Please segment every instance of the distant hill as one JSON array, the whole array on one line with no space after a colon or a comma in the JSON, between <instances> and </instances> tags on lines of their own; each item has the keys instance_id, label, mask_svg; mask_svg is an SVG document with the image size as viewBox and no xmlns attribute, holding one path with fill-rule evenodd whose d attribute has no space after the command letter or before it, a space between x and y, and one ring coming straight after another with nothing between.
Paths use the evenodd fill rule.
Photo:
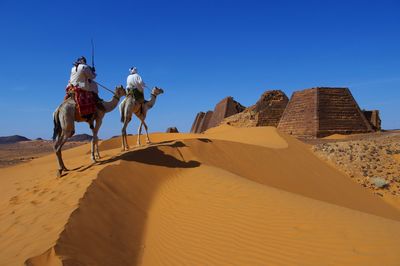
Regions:
<instances>
[{"instance_id":1,"label":"distant hill","mask_svg":"<svg viewBox=\"0 0 400 266\"><path fill-rule=\"evenodd\" d=\"M70 141L74 141L83 142L90 141L92 140L92 136L87 134L77 134L67 140Z\"/></svg>"},{"instance_id":2,"label":"distant hill","mask_svg":"<svg viewBox=\"0 0 400 266\"><path fill-rule=\"evenodd\" d=\"M0 144L6 144L15 143L23 141L29 141L31 140L23 136L18 135L14 135L12 136L8 136L0 137Z\"/></svg>"}]
</instances>

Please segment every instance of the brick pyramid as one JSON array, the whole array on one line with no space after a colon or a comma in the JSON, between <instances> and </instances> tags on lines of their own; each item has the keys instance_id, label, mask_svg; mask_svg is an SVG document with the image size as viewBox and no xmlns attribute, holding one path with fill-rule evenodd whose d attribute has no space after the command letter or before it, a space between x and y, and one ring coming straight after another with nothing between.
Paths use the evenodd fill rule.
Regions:
<instances>
[{"instance_id":1,"label":"brick pyramid","mask_svg":"<svg viewBox=\"0 0 400 266\"><path fill-rule=\"evenodd\" d=\"M257 118L257 122L256 126L272 126L277 127L287 105L289 101L288 97L286 95L283 91L279 90L270 90L263 93L260 98L255 105L255 111L258 115Z\"/></svg>"},{"instance_id":2,"label":"brick pyramid","mask_svg":"<svg viewBox=\"0 0 400 266\"><path fill-rule=\"evenodd\" d=\"M247 127L268 126L272 126L277 127L280 120L289 100L283 91L279 90L267 90L262 94L257 103L245 109L244 111L228 117L224 119L222 123L230 125L236 127Z\"/></svg>"},{"instance_id":3,"label":"brick pyramid","mask_svg":"<svg viewBox=\"0 0 400 266\"><path fill-rule=\"evenodd\" d=\"M208 124L208 128L215 127L219 125L224 119L225 118L241 112L245 110L245 107L243 106L238 102L233 99L233 97L227 97L223 99L215 106L215 107L211 117Z\"/></svg>"},{"instance_id":4,"label":"brick pyramid","mask_svg":"<svg viewBox=\"0 0 400 266\"><path fill-rule=\"evenodd\" d=\"M336 88L318 87L294 92L283 114L278 126L280 131L299 137L314 138L324 137L333 134L343 134L364 133L373 131L370 123L368 122L348 88Z\"/></svg>"},{"instance_id":5,"label":"brick pyramid","mask_svg":"<svg viewBox=\"0 0 400 266\"><path fill-rule=\"evenodd\" d=\"M203 132L209 128L218 126L223 120L225 118L233 115L243 111L246 108L238 102L233 99L233 97L227 97L223 99L215 106L214 111L200 112L197 114L191 128L191 133L199 133Z\"/></svg>"}]
</instances>

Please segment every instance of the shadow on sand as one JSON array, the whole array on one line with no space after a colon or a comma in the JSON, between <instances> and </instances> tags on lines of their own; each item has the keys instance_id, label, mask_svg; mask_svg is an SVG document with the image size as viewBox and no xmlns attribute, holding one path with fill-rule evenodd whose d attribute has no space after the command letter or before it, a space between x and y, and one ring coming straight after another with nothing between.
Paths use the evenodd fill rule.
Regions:
<instances>
[{"instance_id":1,"label":"shadow on sand","mask_svg":"<svg viewBox=\"0 0 400 266\"><path fill-rule=\"evenodd\" d=\"M200 162L191 160L190 161L186 161L183 156L179 149L180 148L188 147L186 144L180 141L164 141L140 147L124 153L120 155L114 156L109 159L103 160L98 161L85 166L83 165L67 171L60 176L63 177L74 171L79 172L83 172L91 168L96 165L102 165L114 162L119 160L130 161L135 161L140 163L158 166L163 166L171 168L191 168L200 166ZM166 154L162 149L162 147L176 148L176 152L178 153L181 160L178 159L173 156ZM204 138L199 138L200 141L207 143L212 142L211 140Z\"/></svg>"},{"instance_id":2,"label":"shadow on sand","mask_svg":"<svg viewBox=\"0 0 400 266\"><path fill-rule=\"evenodd\" d=\"M138 148L134 150L126 152L122 154L103 161L99 162L99 164L106 164L114 162L119 160L128 161L133 161L145 164L168 167L171 168L191 168L200 166L200 162L191 160L186 161L179 148L183 148L188 146L186 144L180 141L168 141L164 142L158 143L154 146L147 146L142 148ZM169 148L174 148L174 151L170 151L173 153L176 151L180 158L180 159L166 153L167 152L163 151Z\"/></svg>"}]
</instances>

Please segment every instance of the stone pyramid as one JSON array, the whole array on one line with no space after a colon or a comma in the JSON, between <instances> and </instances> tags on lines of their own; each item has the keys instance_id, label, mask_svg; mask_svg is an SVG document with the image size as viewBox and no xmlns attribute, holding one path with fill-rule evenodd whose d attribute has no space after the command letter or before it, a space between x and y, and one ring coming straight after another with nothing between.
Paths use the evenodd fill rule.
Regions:
<instances>
[{"instance_id":1,"label":"stone pyramid","mask_svg":"<svg viewBox=\"0 0 400 266\"><path fill-rule=\"evenodd\" d=\"M215 106L214 111L200 112L197 114L191 128L191 133L199 133L203 132L209 128L218 126L223 120L225 118L233 115L243 111L246 108L238 102L233 99L233 97L227 97L223 99Z\"/></svg>"},{"instance_id":2,"label":"stone pyramid","mask_svg":"<svg viewBox=\"0 0 400 266\"><path fill-rule=\"evenodd\" d=\"M299 137L314 138L319 138L334 134L343 134L364 133L373 131L372 127L363 114L348 88L338 88L318 87L294 92L283 114L278 126L280 131Z\"/></svg>"}]
</instances>

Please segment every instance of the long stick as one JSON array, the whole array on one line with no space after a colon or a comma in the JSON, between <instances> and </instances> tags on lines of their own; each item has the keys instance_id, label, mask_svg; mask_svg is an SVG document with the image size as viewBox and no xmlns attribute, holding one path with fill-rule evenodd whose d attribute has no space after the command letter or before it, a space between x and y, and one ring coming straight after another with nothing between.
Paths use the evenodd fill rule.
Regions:
<instances>
[{"instance_id":1,"label":"long stick","mask_svg":"<svg viewBox=\"0 0 400 266\"><path fill-rule=\"evenodd\" d=\"M91 39L92 53L92 68L96 67L95 66L94 59L94 44L93 39Z\"/></svg>"},{"instance_id":2,"label":"long stick","mask_svg":"<svg viewBox=\"0 0 400 266\"><path fill-rule=\"evenodd\" d=\"M96 83L96 84L105 89L113 94L116 94L114 92L103 85L94 80L91 81L95 83Z\"/></svg>"}]
</instances>

